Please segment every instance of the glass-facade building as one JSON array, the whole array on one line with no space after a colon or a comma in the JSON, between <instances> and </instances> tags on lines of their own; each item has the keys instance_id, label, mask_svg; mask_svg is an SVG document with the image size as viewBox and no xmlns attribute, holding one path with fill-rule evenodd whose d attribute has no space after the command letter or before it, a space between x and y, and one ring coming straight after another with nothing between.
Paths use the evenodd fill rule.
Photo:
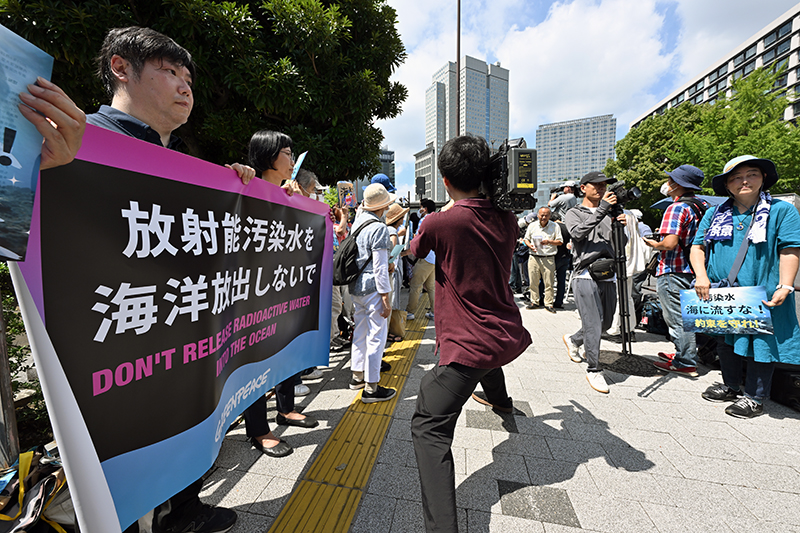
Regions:
<instances>
[{"instance_id":1,"label":"glass-facade building","mask_svg":"<svg viewBox=\"0 0 800 533\"><path fill-rule=\"evenodd\" d=\"M483 137L496 149L508 137L509 121L508 83L509 71L501 67L499 63L491 65L469 56L463 56L461 64L460 80L461 90L457 95L457 64L449 61L433 75L431 86L426 90L425 113L425 149L416 154L415 176L422 176L426 184L424 196L440 204L449 200L436 164L436 157L446 141L456 136L459 124L461 134L469 133Z\"/></svg>"}]
</instances>

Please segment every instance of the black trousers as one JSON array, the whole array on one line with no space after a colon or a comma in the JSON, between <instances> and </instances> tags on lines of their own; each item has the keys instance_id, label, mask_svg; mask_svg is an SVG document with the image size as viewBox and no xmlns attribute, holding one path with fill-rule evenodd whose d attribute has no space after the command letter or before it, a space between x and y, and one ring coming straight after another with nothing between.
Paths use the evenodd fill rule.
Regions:
<instances>
[{"instance_id":1,"label":"black trousers","mask_svg":"<svg viewBox=\"0 0 800 533\"><path fill-rule=\"evenodd\" d=\"M266 396L262 396L243 412L243 416L246 424L246 435L249 437L256 437L268 434L270 430L267 420L267 403ZM295 398L294 394L295 378L300 376L300 372L296 375L288 378L275 386L275 394L277 406L277 412L287 414L295 409Z\"/></svg>"},{"instance_id":2,"label":"black trousers","mask_svg":"<svg viewBox=\"0 0 800 533\"><path fill-rule=\"evenodd\" d=\"M423 510L427 532L458 532L454 468L451 447L457 419L463 406L480 382L489 402L495 405L510 406L512 400L508 397L502 369L477 369L454 363L446 366L436 366L421 379L416 409L411 422L412 439L420 475Z\"/></svg>"}]
</instances>

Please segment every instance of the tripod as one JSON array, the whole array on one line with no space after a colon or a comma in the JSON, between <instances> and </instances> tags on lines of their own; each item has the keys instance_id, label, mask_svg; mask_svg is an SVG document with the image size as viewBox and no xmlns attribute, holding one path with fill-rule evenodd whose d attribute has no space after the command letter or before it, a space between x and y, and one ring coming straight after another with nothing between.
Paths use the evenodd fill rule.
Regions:
<instances>
[{"instance_id":1,"label":"tripod","mask_svg":"<svg viewBox=\"0 0 800 533\"><path fill-rule=\"evenodd\" d=\"M617 219L617 215L623 214L621 207L615 206L611 213L612 219L612 243L615 253L614 262L616 269L618 298L620 318L620 333L622 340L622 354L626 356L632 354L631 341L631 333L629 324L630 310L628 305L627 262L625 251L625 230L623 224Z\"/></svg>"}]
</instances>

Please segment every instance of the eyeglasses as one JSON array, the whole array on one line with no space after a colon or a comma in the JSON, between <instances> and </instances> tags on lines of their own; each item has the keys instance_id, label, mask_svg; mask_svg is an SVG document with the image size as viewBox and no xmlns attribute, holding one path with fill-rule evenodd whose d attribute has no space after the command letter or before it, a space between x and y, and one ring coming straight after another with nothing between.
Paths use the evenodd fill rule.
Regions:
<instances>
[{"instance_id":1,"label":"eyeglasses","mask_svg":"<svg viewBox=\"0 0 800 533\"><path fill-rule=\"evenodd\" d=\"M286 155L293 161L295 161L295 159L293 153L289 148L280 150L281 152L282 153Z\"/></svg>"}]
</instances>

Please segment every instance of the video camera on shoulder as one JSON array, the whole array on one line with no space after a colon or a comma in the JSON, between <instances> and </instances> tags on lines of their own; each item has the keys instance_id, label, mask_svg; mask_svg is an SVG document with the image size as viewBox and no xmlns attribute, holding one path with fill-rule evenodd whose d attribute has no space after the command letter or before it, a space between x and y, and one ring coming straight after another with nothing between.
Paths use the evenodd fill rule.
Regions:
<instances>
[{"instance_id":1,"label":"video camera on shoulder","mask_svg":"<svg viewBox=\"0 0 800 533\"><path fill-rule=\"evenodd\" d=\"M536 150L527 148L524 138L503 141L498 152L489 159L489 188L488 195L491 199L494 207L499 210L520 212L535 209L536 201L533 194L537 189L537 163Z\"/></svg>"}]
</instances>

